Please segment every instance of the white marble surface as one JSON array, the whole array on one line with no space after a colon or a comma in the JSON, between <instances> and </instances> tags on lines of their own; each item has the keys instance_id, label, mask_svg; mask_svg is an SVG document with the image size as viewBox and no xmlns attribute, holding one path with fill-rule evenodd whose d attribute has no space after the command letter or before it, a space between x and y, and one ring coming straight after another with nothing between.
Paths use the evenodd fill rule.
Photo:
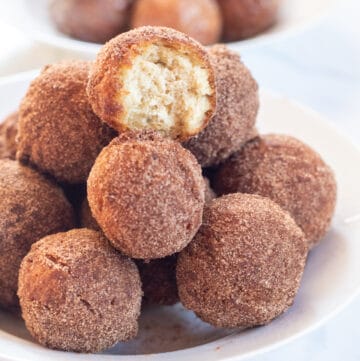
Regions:
<instances>
[{"instance_id":1,"label":"white marble surface","mask_svg":"<svg viewBox=\"0 0 360 361\"><path fill-rule=\"evenodd\" d=\"M306 105L325 115L333 125L360 147L360 1L356 0L340 0L338 7L319 24L306 32L293 38L258 48L249 48L242 51L243 60L251 69L262 87L268 88ZM360 349L356 343L360 338L360 296L352 304L321 328L289 344L260 356L251 358L251 360L267 361L283 360L332 361L339 360L356 361L360 360ZM0 23L0 77L38 67L61 58L72 58L72 54L38 44L13 28Z\"/></svg>"}]
</instances>

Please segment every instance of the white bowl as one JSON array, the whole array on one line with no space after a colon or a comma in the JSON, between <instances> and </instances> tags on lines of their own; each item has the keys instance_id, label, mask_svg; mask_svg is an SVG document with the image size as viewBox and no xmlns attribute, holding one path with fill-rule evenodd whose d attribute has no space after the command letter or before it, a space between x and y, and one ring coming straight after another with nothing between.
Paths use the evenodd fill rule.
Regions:
<instances>
[{"instance_id":1,"label":"white bowl","mask_svg":"<svg viewBox=\"0 0 360 361\"><path fill-rule=\"evenodd\" d=\"M239 360L250 355L263 353L271 348L277 347L316 328L333 316L356 296L360 288L360 169L360 152L318 115L281 97L262 90L261 95L261 109L259 117L259 131L264 132L274 132L294 135L315 148L332 167L336 173L339 189L337 210L331 229L321 244L311 252L301 286L294 305L290 310L266 326L243 331L216 329L202 322L191 312L185 310L179 305L172 307L155 307L148 310L140 319L141 329L139 336L131 342L119 344L104 354L85 355L48 350L32 340L20 319L0 312L0 360L44 361L53 360L73 360L102 361L115 361L130 360L128 355L132 354L131 361L170 360L182 361L197 360ZM19 75L0 81L0 119L16 108L30 81L37 74L33 72Z\"/></svg>"},{"instance_id":2,"label":"white bowl","mask_svg":"<svg viewBox=\"0 0 360 361\"><path fill-rule=\"evenodd\" d=\"M97 53L101 45L89 42L73 39L57 31L48 14L48 4L49 0L13 0L9 1L0 1L0 19L4 22L11 24L22 30L27 34L40 41L57 47L89 55ZM263 44L295 34L303 30L327 13L338 0L283 0L283 3L278 23L270 29L255 37L238 42L228 43L232 46L239 48L250 46Z\"/></svg>"}]
</instances>

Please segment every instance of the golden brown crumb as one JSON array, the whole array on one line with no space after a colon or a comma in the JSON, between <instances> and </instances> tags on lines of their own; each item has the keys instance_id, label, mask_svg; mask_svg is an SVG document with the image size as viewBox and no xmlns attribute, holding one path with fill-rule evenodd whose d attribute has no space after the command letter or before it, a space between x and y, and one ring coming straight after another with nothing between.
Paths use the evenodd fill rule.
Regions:
<instances>
[{"instance_id":1,"label":"golden brown crumb","mask_svg":"<svg viewBox=\"0 0 360 361\"><path fill-rule=\"evenodd\" d=\"M161 258L179 251L189 243L196 233L201 223L204 201L204 183L201 173L201 168L191 153L182 147L179 143L162 137L154 133L136 136L132 140L129 134L124 133L104 148L97 159L88 179L88 199L92 213L99 225L114 247L132 258L148 259Z\"/></svg>"},{"instance_id":2,"label":"golden brown crumb","mask_svg":"<svg viewBox=\"0 0 360 361\"><path fill-rule=\"evenodd\" d=\"M17 279L20 262L29 250L32 243L49 234L70 229L75 226L75 219L73 210L60 188L33 170L24 166L13 160L3 159L0 162L0 277L0 307L9 308L14 308L18 307L17 290Z\"/></svg>"},{"instance_id":3,"label":"golden brown crumb","mask_svg":"<svg viewBox=\"0 0 360 361\"><path fill-rule=\"evenodd\" d=\"M206 125L214 114L216 105L216 94L214 73L208 56L205 49L198 43L184 34L169 28L148 26L136 29L120 35L110 41L100 50L91 72L87 89L90 102L95 113L104 121L119 131L131 130L140 131L146 129L156 130L169 137L179 140L185 140L201 131Z\"/></svg>"},{"instance_id":4,"label":"golden brown crumb","mask_svg":"<svg viewBox=\"0 0 360 361\"><path fill-rule=\"evenodd\" d=\"M318 243L329 228L336 204L336 181L332 171L315 151L300 141L292 137L284 135L275 135L271 134L260 137L248 143L221 166L214 180L215 190L220 194L236 192L253 193L268 197L277 203L290 213L303 231L311 247Z\"/></svg>"},{"instance_id":5,"label":"golden brown crumb","mask_svg":"<svg viewBox=\"0 0 360 361\"><path fill-rule=\"evenodd\" d=\"M192 152L203 167L215 166L223 161L236 151L247 141L255 136L255 132L254 127L259 106L258 89L258 85L247 68L241 61L239 55L223 45L215 45L209 49L209 55L215 72L217 88L217 108L215 116L211 119L207 127L195 137L184 143L184 146Z\"/></svg>"},{"instance_id":6,"label":"golden brown crumb","mask_svg":"<svg viewBox=\"0 0 360 361\"><path fill-rule=\"evenodd\" d=\"M50 173L60 182L75 183L82 183L86 181L89 172L99 152L115 135L114 131L107 126L93 113L86 94L86 86L88 78L89 63L84 61L67 61L45 67L41 73L31 84L20 106L19 117L18 144L17 158L25 163L29 163L43 172Z\"/></svg>"},{"instance_id":7,"label":"golden brown crumb","mask_svg":"<svg viewBox=\"0 0 360 361\"><path fill-rule=\"evenodd\" d=\"M205 207L203 224L193 242L179 254L177 266L177 282L180 299L184 306L192 310L203 320L217 327L250 327L266 324L285 311L292 303L297 292L304 269L307 252L307 244L303 233L290 216L275 203L268 199L255 195L235 193L215 199Z\"/></svg>"},{"instance_id":8,"label":"golden brown crumb","mask_svg":"<svg viewBox=\"0 0 360 361\"><path fill-rule=\"evenodd\" d=\"M22 262L19 277L19 295L23 318L30 333L38 342L48 347L67 351L86 352L98 352L112 346L117 342L129 340L137 334L138 326L137 321L140 311L142 293L139 273L135 264L129 259L116 252L101 233L86 229L77 229L64 233L59 233L44 238L32 246L31 250Z\"/></svg>"}]
</instances>

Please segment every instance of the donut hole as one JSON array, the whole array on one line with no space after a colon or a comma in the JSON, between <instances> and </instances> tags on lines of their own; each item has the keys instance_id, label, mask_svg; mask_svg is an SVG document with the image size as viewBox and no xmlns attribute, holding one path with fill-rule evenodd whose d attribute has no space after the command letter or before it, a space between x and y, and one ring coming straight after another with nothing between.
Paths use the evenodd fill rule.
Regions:
<instances>
[{"instance_id":1,"label":"donut hole","mask_svg":"<svg viewBox=\"0 0 360 361\"><path fill-rule=\"evenodd\" d=\"M123 122L126 127L133 130L154 129L173 138L180 138L184 134L190 135L195 134L202 128L206 112L212 108L209 98L212 94L208 70L200 66L196 61L185 54L164 45L150 44L139 51L140 55L134 56L131 67L126 69L122 77L123 88L122 95L122 102L125 112Z\"/></svg>"}]
</instances>

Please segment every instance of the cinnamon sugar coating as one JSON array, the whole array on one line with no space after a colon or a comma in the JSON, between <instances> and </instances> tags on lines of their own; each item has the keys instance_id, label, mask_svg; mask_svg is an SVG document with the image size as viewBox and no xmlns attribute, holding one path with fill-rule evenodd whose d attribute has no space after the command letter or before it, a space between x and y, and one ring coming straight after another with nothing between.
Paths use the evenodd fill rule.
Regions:
<instances>
[{"instance_id":1,"label":"cinnamon sugar coating","mask_svg":"<svg viewBox=\"0 0 360 361\"><path fill-rule=\"evenodd\" d=\"M16 143L17 128L18 120L18 111L15 111L7 116L0 125L0 158L4 158L15 159L17 146Z\"/></svg>"},{"instance_id":2,"label":"cinnamon sugar coating","mask_svg":"<svg viewBox=\"0 0 360 361\"><path fill-rule=\"evenodd\" d=\"M222 18L219 7L216 0L174 0L170 1L156 0L137 0L134 6L131 23L133 28L148 25L169 27L175 29L184 33L195 39L205 45L212 44L218 41L220 37L222 29Z\"/></svg>"},{"instance_id":3,"label":"cinnamon sugar coating","mask_svg":"<svg viewBox=\"0 0 360 361\"><path fill-rule=\"evenodd\" d=\"M131 9L131 5L133 4L133 0L51 0L49 8L51 17L59 31L72 37L85 41L100 43L104 43L128 28Z\"/></svg>"},{"instance_id":4,"label":"cinnamon sugar coating","mask_svg":"<svg viewBox=\"0 0 360 361\"><path fill-rule=\"evenodd\" d=\"M0 162L0 286L0 307L16 309L18 305L18 299L16 295L18 280L18 272L21 261L29 250L32 243L49 234L67 230L75 226L75 216L72 208L61 189L56 185L33 170L22 165L15 161L3 158Z\"/></svg>"},{"instance_id":5,"label":"cinnamon sugar coating","mask_svg":"<svg viewBox=\"0 0 360 361\"><path fill-rule=\"evenodd\" d=\"M223 194L235 192L252 193L268 197L277 203L291 214L306 236L310 247L314 246L322 239L329 227L335 210L337 189L336 182L333 172L315 151L305 144L291 136L269 134L248 143L221 166L214 180L214 187L219 194Z\"/></svg>"},{"instance_id":6,"label":"cinnamon sugar coating","mask_svg":"<svg viewBox=\"0 0 360 361\"><path fill-rule=\"evenodd\" d=\"M172 305L179 301L176 283L176 268L177 254L163 258L151 260L135 260L139 270L142 284L142 289L144 294L143 299L143 304ZM94 230L101 231L100 227L92 215L87 199L86 197L82 203L80 215L81 226ZM204 194L207 194L206 189Z\"/></svg>"},{"instance_id":7,"label":"cinnamon sugar coating","mask_svg":"<svg viewBox=\"0 0 360 361\"><path fill-rule=\"evenodd\" d=\"M93 110L101 119L120 132L128 130L139 131L144 130L156 130L173 139L185 140L201 131L207 124L215 112L216 104L216 97L215 76L207 52L201 44L184 34L173 29L164 27L144 26L119 35L104 45L98 54L91 71L87 91Z\"/></svg>"},{"instance_id":8,"label":"cinnamon sugar coating","mask_svg":"<svg viewBox=\"0 0 360 361\"><path fill-rule=\"evenodd\" d=\"M254 36L268 29L276 23L278 18L279 9L282 2L281 0L218 0L222 13L224 26L223 29L223 36L225 41L235 41Z\"/></svg>"},{"instance_id":9,"label":"cinnamon sugar coating","mask_svg":"<svg viewBox=\"0 0 360 361\"><path fill-rule=\"evenodd\" d=\"M144 304L171 305L179 302L176 281L176 270L177 254L175 254L164 258L148 261L138 260L136 263L139 269L142 283L142 287L144 294L143 300Z\"/></svg>"},{"instance_id":10,"label":"cinnamon sugar coating","mask_svg":"<svg viewBox=\"0 0 360 361\"><path fill-rule=\"evenodd\" d=\"M217 327L250 327L266 324L285 311L293 302L298 289L303 272L307 253L307 245L303 234L292 218L275 203L268 199L255 195L235 193L215 199L205 207L203 224L193 242L179 254L177 268L177 282L180 299L184 306L192 310L203 320Z\"/></svg>"},{"instance_id":11,"label":"cinnamon sugar coating","mask_svg":"<svg viewBox=\"0 0 360 361\"><path fill-rule=\"evenodd\" d=\"M88 202L87 197L85 197L81 203L79 219L80 219L80 225L85 228L93 229L94 230L101 231L101 229L97 222L93 216ZM205 203L209 202L213 199L216 198L216 195L212 188L211 188L209 180L205 177L203 177L204 183L204 195Z\"/></svg>"},{"instance_id":12,"label":"cinnamon sugar coating","mask_svg":"<svg viewBox=\"0 0 360 361\"><path fill-rule=\"evenodd\" d=\"M33 80L26 94L21 103L19 112L18 147L17 158L24 163L29 163L41 171L52 174L59 182L76 183L82 183L86 181L89 172L99 152L115 135L114 131L102 122L93 112L87 98L86 90L89 68L89 63L84 61L65 61L57 64L46 66L37 78Z\"/></svg>"},{"instance_id":13,"label":"cinnamon sugar coating","mask_svg":"<svg viewBox=\"0 0 360 361\"><path fill-rule=\"evenodd\" d=\"M179 251L191 241L201 224L204 202L204 183L201 173L201 168L191 153L182 147L179 143L150 132L146 134L137 134L125 133L116 138L101 152L94 165L88 179L88 199L92 213L101 228L114 247L132 258L148 259L161 258Z\"/></svg>"},{"instance_id":14,"label":"cinnamon sugar coating","mask_svg":"<svg viewBox=\"0 0 360 361\"><path fill-rule=\"evenodd\" d=\"M208 53L215 73L217 88L217 108L215 116L212 118L206 128L196 136L184 143L184 146L192 152L203 167L215 166L223 161L236 151L247 141L256 136L255 124L259 106L258 86L247 67L243 64L238 54L228 48L224 45L218 44L209 48Z\"/></svg>"},{"instance_id":15,"label":"cinnamon sugar coating","mask_svg":"<svg viewBox=\"0 0 360 361\"><path fill-rule=\"evenodd\" d=\"M65 233L59 233L43 238L32 246L31 250L22 262L19 277L19 295L23 318L30 333L41 344L54 349L79 352L98 352L110 347L120 341L125 341L134 337L137 333L138 326L137 321L140 311L142 293L140 279L136 265L129 259L116 252L101 233L86 229L76 229Z\"/></svg>"}]
</instances>

